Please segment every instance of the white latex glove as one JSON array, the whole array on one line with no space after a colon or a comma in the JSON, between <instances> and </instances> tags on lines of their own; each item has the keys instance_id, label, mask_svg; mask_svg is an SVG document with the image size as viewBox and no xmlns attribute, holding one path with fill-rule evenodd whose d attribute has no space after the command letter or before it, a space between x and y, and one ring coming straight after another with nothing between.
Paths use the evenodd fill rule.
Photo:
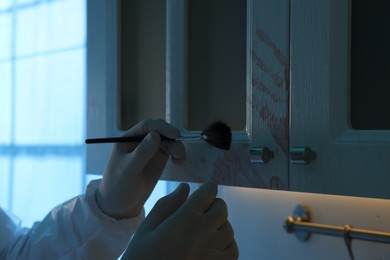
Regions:
<instances>
[{"instance_id":1,"label":"white latex glove","mask_svg":"<svg viewBox=\"0 0 390 260\"><path fill-rule=\"evenodd\" d=\"M232 227L227 219L227 207L225 203L222 199L216 198L217 190L217 185L211 181L203 185L186 200L189 192L189 186L186 184L182 184L172 193L164 197L158 201L142 224L139 227L128 248L124 254L121 260L131 260L135 259L140 260L164 259L175 260L198 260L219 259L223 260L238 259L239 254Z\"/></svg>"},{"instance_id":2,"label":"white latex glove","mask_svg":"<svg viewBox=\"0 0 390 260\"><path fill-rule=\"evenodd\" d=\"M101 210L112 217L119 218L127 218L137 216L141 211L145 202L151 194L165 167L170 156L175 164L179 164L183 162L186 156L184 146L181 142L175 141L161 141L160 135L174 139L180 136L179 130L163 120L152 120L148 119L139 123L124 134L124 136L147 135L141 143L118 143L114 145L106 168L103 177L96 194L97 202Z\"/></svg>"}]
</instances>

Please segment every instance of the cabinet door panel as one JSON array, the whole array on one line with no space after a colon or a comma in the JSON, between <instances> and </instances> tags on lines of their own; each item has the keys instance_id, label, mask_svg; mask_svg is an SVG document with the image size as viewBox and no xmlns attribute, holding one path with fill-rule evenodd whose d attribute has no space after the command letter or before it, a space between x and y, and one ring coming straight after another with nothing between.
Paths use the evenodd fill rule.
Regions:
<instances>
[{"instance_id":1,"label":"cabinet door panel","mask_svg":"<svg viewBox=\"0 0 390 260\"><path fill-rule=\"evenodd\" d=\"M390 179L390 131L384 130L355 130L350 125L350 59L349 48L351 1L329 0L325 1L299 0L292 1L291 14L291 120L290 140L292 147L299 146L309 147L316 152L316 159L309 164L305 165L290 164L290 171L291 190L371 197L390 198L390 190L388 186Z\"/></svg>"},{"instance_id":2,"label":"cabinet door panel","mask_svg":"<svg viewBox=\"0 0 390 260\"><path fill-rule=\"evenodd\" d=\"M221 66L225 63L233 64L225 73L244 73L245 80L242 84L230 85L237 81L225 82L226 91L220 94L220 99L229 94L229 88L241 88L245 93L246 100L242 104L245 115L245 127L240 123L234 124L232 148L228 151L222 151L200 142L185 143L189 157L183 166L169 164L162 178L173 180L202 182L212 178L220 184L250 187L282 189L288 189L288 153L289 65L289 1L246 1L246 25L239 34L246 35L246 46L243 54L246 61L246 69L239 67L234 68L234 62L237 58L236 53L229 54L235 50L228 50L225 55L221 55L222 62L215 58L209 62L217 64L204 64L210 70L203 81L211 87L219 82L215 75L221 76ZM193 38L187 36L192 35L188 30L188 14L195 15L190 9L192 5L188 1L169 0L167 6L167 119L179 128L184 135L196 133L200 133L201 129L188 128L188 121L193 120L189 117L187 100L188 86L196 82L203 82L198 79L194 80L190 75L194 75L192 62L189 58L194 57L197 50L191 49L191 55L187 55ZM256 164L251 160L256 158L249 153L250 149L266 147L274 152L274 158L266 164ZM207 110L207 103L203 101L201 95L197 100L191 95L191 102L199 105L199 110L211 111L206 120L221 119L217 109L211 108ZM203 45L209 41L211 46L218 46L228 49L223 43L230 40L221 33L209 38L205 37ZM236 1L219 1L224 7L226 14L226 23L219 21L221 25L232 26L230 13L234 16L238 10L226 10L226 6ZM217 5L208 4L204 1L206 12L221 12ZM228 113L226 122L241 122L242 118L236 120L234 113ZM237 99L232 99L224 106L236 105L235 100L240 104L238 94ZM224 103L217 99L212 101L219 105ZM199 56L205 56L205 46ZM216 50L214 57L219 54ZM239 118L243 114L238 112ZM219 18L224 16L219 13Z\"/></svg>"}]
</instances>

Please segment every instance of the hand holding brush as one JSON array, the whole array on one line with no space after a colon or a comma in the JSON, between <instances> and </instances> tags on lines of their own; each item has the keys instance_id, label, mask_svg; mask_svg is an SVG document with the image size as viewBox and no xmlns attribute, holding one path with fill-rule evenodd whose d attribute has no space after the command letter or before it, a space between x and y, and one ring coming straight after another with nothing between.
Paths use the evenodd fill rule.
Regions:
<instances>
[{"instance_id":1,"label":"hand holding brush","mask_svg":"<svg viewBox=\"0 0 390 260\"><path fill-rule=\"evenodd\" d=\"M104 171L103 178L100 182L96 194L96 201L102 211L108 215L115 218L125 218L134 217L141 213L144 204L152 192L164 169L169 158L171 159L174 164L182 164L186 158L186 154L184 146L180 141L161 142L161 135L173 140L180 137L180 133L178 129L163 120L144 120L126 132L122 138L134 136L143 136L142 140L135 142L114 143L108 163Z\"/></svg>"}]
</instances>

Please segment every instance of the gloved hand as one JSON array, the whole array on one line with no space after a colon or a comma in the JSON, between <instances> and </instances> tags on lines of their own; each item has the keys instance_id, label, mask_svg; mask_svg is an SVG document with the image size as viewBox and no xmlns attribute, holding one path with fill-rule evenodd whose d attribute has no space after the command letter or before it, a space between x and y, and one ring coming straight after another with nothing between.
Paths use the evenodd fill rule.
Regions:
<instances>
[{"instance_id":1,"label":"gloved hand","mask_svg":"<svg viewBox=\"0 0 390 260\"><path fill-rule=\"evenodd\" d=\"M227 219L227 207L225 203L222 199L216 198L217 190L217 185L211 181L203 185L186 200L189 192L189 188L188 184L182 184L172 193L164 197L158 201L142 224L139 227L128 248L124 254L121 260L151 260L158 259L181 260L188 260L192 259L197 260L219 259L224 260L237 259L239 254L232 227Z\"/></svg>"},{"instance_id":2,"label":"gloved hand","mask_svg":"<svg viewBox=\"0 0 390 260\"><path fill-rule=\"evenodd\" d=\"M114 144L108 163L96 194L97 203L102 211L111 216L117 218L127 218L137 216L141 211L145 202L149 197L161 175L170 156L175 164L179 164L183 162L186 156L184 145L178 141L161 141L160 135L172 138L178 138L180 134L178 129L163 120L152 120L148 119L139 123L124 134L124 136L147 135L141 143L120 143Z\"/></svg>"}]
</instances>

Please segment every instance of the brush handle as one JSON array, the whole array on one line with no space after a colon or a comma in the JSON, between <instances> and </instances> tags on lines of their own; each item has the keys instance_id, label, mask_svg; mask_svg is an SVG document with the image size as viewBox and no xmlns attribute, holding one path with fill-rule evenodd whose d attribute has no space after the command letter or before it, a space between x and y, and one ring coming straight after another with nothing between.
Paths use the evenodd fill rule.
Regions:
<instances>
[{"instance_id":1,"label":"brush handle","mask_svg":"<svg viewBox=\"0 0 390 260\"><path fill-rule=\"evenodd\" d=\"M94 138L86 139L85 142L87 144L108 143L125 143L136 142L140 142L144 139L146 135L141 135L137 136L130 136L114 137L98 138ZM165 136L160 136L162 141L182 141L201 140L205 140L206 138L202 136L196 135L192 135L188 136L182 136L178 138L175 139L169 138Z\"/></svg>"},{"instance_id":2,"label":"brush handle","mask_svg":"<svg viewBox=\"0 0 390 260\"><path fill-rule=\"evenodd\" d=\"M125 143L136 142L140 142L144 139L146 135L141 135L137 136L130 136L114 137L100 138L96 138L86 139L85 142L87 144L108 143ZM164 141L175 141L176 139L169 138L164 136L161 136L161 140Z\"/></svg>"}]
</instances>

